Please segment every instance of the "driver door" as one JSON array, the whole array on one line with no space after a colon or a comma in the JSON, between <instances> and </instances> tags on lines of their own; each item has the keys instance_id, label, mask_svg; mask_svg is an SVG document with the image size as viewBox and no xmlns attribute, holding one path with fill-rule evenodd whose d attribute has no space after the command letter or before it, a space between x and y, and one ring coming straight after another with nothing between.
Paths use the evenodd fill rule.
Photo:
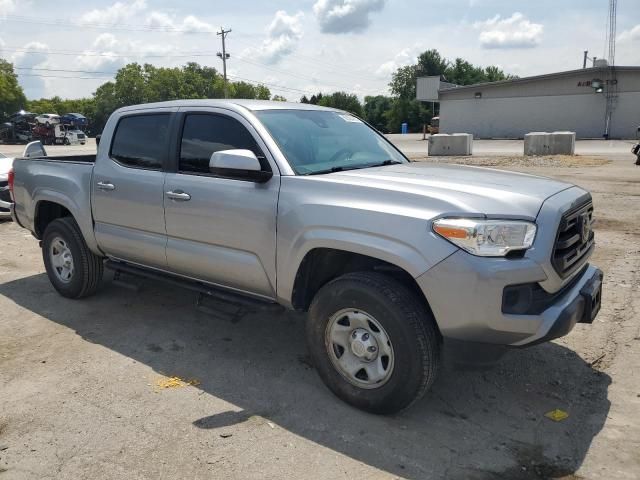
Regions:
<instances>
[{"instance_id":1,"label":"driver door","mask_svg":"<svg viewBox=\"0 0 640 480\"><path fill-rule=\"evenodd\" d=\"M182 115L177 155L173 171L166 174L164 193L166 231L168 238L166 251L169 270L178 274L271 299L275 297L276 227L277 204L280 181L279 172L274 162L265 156L266 147L251 125L239 115L222 109L203 108L186 110ZM263 169L270 169L274 175L269 181L262 183L246 180L223 178L209 172L209 159L214 152L229 149L250 149L260 158Z\"/></svg>"}]
</instances>

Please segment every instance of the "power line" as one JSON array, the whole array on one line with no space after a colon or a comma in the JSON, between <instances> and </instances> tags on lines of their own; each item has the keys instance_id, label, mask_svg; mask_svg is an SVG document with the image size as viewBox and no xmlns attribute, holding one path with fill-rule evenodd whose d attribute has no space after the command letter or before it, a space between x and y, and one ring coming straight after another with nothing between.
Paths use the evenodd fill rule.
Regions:
<instances>
[{"instance_id":1,"label":"power line","mask_svg":"<svg viewBox=\"0 0 640 480\"><path fill-rule=\"evenodd\" d=\"M124 25L116 23L83 22L74 24L78 28L90 28L128 31L145 32L175 33L196 34L212 34L213 30L201 31L175 28L175 27L138 24L128 24ZM345 74L361 78L363 74L355 71L351 72L343 66L334 63L324 62L319 59L292 52L286 57L289 59L295 58L297 61L332 68L334 72L344 75ZM6 15L4 18L18 22L50 25L51 26L69 27L69 22L65 19L53 19L15 15ZM255 45L235 39L236 41L250 48ZM340 71L335 70L336 66Z\"/></svg>"},{"instance_id":2,"label":"power line","mask_svg":"<svg viewBox=\"0 0 640 480\"><path fill-rule=\"evenodd\" d=\"M109 23L89 22L74 23L75 28L94 29L103 29L124 31L143 32L175 33L194 34L212 34L214 30L205 30L183 29L167 26L153 25ZM67 28L69 27L69 21L64 19L50 19L39 17L30 17L15 15L5 15L3 19L21 23L36 24L52 26L57 26Z\"/></svg>"},{"instance_id":3,"label":"power line","mask_svg":"<svg viewBox=\"0 0 640 480\"><path fill-rule=\"evenodd\" d=\"M216 55L212 53L193 53L171 54L148 54L144 52L130 52L126 54L120 53L103 52L101 53L88 51L88 52L81 51L61 50L49 50L45 51L37 50L29 50L18 48L6 47L2 47L2 50L11 51L16 53L35 54L57 55L66 56L78 56L101 57L126 58L138 57L149 58L178 58L201 57L212 57Z\"/></svg>"}]
</instances>

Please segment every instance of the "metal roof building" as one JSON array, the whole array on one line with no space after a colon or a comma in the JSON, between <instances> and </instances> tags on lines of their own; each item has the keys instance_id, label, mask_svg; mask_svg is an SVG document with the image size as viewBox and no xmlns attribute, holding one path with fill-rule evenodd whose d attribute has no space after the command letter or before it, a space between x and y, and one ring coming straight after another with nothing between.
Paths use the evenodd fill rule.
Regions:
<instances>
[{"instance_id":1,"label":"metal roof building","mask_svg":"<svg viewBox=\"0 0 640 480\"><path fill-rule=\"evenodd\" d=\"M440 133L471 133L477 138L521 138L527 133L537 131L575 131L578 138L635 138L640 124L640 67L613 67L604 66L494 82L460 86L444 82L440 77L420 77L417 83L417 100L440 102Z\"/></svg>"}]
</instances>

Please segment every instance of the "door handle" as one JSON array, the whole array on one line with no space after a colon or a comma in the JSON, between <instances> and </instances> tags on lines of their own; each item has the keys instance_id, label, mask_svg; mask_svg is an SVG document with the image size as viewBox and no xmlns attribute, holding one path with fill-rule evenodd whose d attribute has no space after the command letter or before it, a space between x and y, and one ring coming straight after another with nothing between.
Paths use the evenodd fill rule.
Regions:
<instances>
[{"instance_id":1,"label":"door handle","mask_svg":"<svg viewBox=\"0 0 640 480\"><path fill-rule=\"evenodd\" d=\"M109 182L104 182L101 181L97 182L97 188L101 190L108 191L116 190L115 189L115 185Z\"/></svg>"},{"instance_id":2,"label":"door handle","mask_svg":"<svg viewBox=\"0 0 640 480\"><path fill-rule=\"evenodd\" d=\"M174 191L170 191L166 192L167 197L173 200L180 201L188 201L191 199L191 195L180 190L176 190Z\"/></svg>"}]
</instances>

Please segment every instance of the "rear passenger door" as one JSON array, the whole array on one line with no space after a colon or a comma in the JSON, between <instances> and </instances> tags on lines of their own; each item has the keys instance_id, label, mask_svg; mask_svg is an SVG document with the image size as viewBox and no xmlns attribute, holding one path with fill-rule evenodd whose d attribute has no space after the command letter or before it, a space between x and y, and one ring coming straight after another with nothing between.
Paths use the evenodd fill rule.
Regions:
<instances>
[{"instance_id":1,"label":"rear passenger door","mask_svg":"<svg viewBox=\"0 0 640 480\"><path fill-rule=\"evenodd\" d=\"M167 237L167 258L169 269L175 273L269 298L275 298L275 266L277 201L280 182L279 172L262 141L247 121L238 114L222 109L202 109L182 113L174 171L168 172L165 182L165 213ZM274 176L264 184L245 179L222 178L209 172L208 164L212 153L230 149L250 149L260 159L263 170L270 170ZM175 199L175 193L184 194L184 199Z\"/></svg>"},{"instance_id":2,"label":"rear passenger door","mask_svg":"<svg viewBox=\"0 0 640 480\"><path fill-rule=\"evenodd\" d=\"M167 265L165 252L166 242L163 201L164 167L167 161L173 113L156 111L147 113L133 112L120 118L117 122L110 146L101 146L94 170L92 190L92 204L96 238L100 248L109 256L148 266L165 269Z\"/></svg>"}]
</instances>

